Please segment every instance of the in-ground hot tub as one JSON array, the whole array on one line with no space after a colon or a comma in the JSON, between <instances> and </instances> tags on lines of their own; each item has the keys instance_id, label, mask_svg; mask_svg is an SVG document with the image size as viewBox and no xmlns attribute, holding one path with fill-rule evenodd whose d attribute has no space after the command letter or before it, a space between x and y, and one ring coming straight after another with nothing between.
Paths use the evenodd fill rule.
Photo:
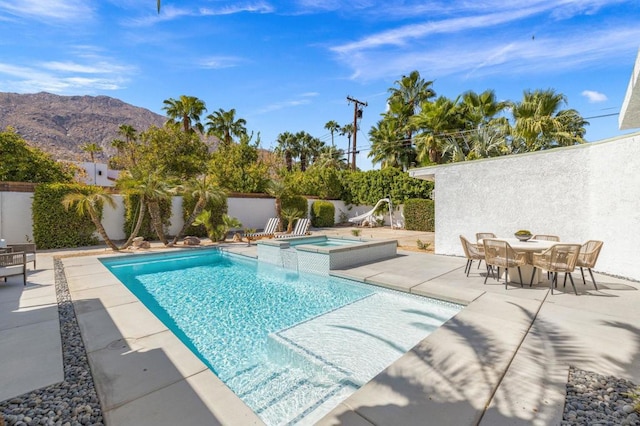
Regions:
<instances>
[{"instance_id":1,"label":"in-ground hot tub","mask_svg":"<svg viewBox=\"0 0 640 426\"><path fill-rule=\"evenodd\" d=\"M397 256L397 240L366 240L357 238L317 236L305 236L282 239L261 240L257 242L258 260L291 269L320 274L328 274L330 270L341 269Z\"/></svg>"}]
</instances>

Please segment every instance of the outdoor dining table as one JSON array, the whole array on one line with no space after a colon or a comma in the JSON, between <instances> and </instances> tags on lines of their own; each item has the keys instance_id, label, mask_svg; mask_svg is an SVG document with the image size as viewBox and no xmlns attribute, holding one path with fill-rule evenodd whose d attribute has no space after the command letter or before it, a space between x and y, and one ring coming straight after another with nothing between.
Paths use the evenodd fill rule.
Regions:
<instances>
[{"instance_id":1,"label":"outdoor dining table","mask_svg":"<svg viewBox=\"0 0 640 426\"><path fill-rule=\"evenodd\" d=\"M531 239L527 241L522 241L516 238L494 238L494 239L507 242L516 251L525 252L527 257L527 264L521 266L521 270L523 281L526 285L530 281L533 273L532 254L542 252L556 244L561 244L561 242L544 240L537 240ZM510 281L515 283L520 284L517 268L509 268L508 274ZM540 283L540 270L537 268L533 283ZM478 243L481 244L483 240L479 240Z\"/></svg>"}]
</instances>

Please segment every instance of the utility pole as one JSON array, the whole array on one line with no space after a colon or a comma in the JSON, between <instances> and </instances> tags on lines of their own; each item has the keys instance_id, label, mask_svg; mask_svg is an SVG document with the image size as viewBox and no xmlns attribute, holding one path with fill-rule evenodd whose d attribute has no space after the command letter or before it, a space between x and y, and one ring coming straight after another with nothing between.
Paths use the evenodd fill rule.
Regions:
<instances>
[{"instance_id":1,"label":"utility pole","mask_svg":"<svg viewBox=\"0 0 640 426\"><path fill-rule=\"evenodd\" d=\"M351 168L355 171L356 169L356 152L357 154L356 145L357 134L358 126L358 119L362 117L363 110L361 106L365 107L368 106L367 102L363 102L356 99L348 95L347 98L349 105L352 101L354 104L354 112L353 135L352 158Z\"/></svg>"}]
</instances>

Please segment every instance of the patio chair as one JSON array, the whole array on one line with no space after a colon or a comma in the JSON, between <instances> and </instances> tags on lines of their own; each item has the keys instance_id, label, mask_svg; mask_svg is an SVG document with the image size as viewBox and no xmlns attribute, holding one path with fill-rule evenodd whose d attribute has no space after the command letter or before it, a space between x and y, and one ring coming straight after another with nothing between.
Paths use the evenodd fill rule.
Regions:
<instances>
[{"instance_id":1,"label":"patio chair","mask_svg":"<svg viewBox=\"0 0 640 426\"><path fill-rule=\"evenodd\" d=\"M497 278L499 282L500 272L500 268L505 268L505 289L508 288L509 277L508 272L508 268L517 268L518 270L521 286L523 287L522 275L520 267L526 264L527 257L525 253L514 250L508 242L501 240L487 238L483 238L484 251L486 264L493 274L493 268L496 267L498 274ZM488 272L484 282L486 284Z\"/></svg>"},{"instance_id":2,"label":"patio chair","mask_svg":"<svg viewBox=\"0 0 640 426\"><path fill-rule=\"evenodd\" d=\"M13 252L24 252L26 257L26 263L33 262L33 268L36 269L36 243L20 243L18 244L7 244L7 248L11 248Z\"/></svg>"},{"instance_id":3,"label":"patio chair","mask_svg":"<svg viewBox=\"0 0 640 426\"><path fill-rule=\"evenodd\" d=\"M558 273L565 273L564 282L566 286L566 278L568 274L575 293L577 296L577 291L571 274L575 268L577 260L581 247L579 244L556 244L541 253L533 253L532 258L533 271L530 284L531 287L537 268L548 270L552 275L552 280L550 281L551 295L555 286L557 288L557 281Z\"/></svg>"},{"instance_id":4,"label":"patio chair","mask_svg":"<svg viewBox=\"0 0 640 426\"><path fill-rule=\"evenodd\" d=\"M263 232L249 233L244 236L247 238L248 244L249 246L252 240L256 240L262 238L273 238L278 227L280 223L280 219L277 217L273 217L268 219Z\"/></svg>"},{"instance_id":5,"label":"patio chair","mask_svg":"<svg viewBox=\"0 0 640 426\"><path fill-rule=\"evenodd\" d=\"M581 247L577 260L576 264L580 269L583 281L583 284L587 285L586 284L583 268L587 268L590 274L593 283L596 290L598 289L597 285L592 272L592 269L595 265L599 256L600 251L603 245L602 241L593 240L589 240L584 244Z\"/></svg>"},{"instance_id":6,"label":"patio chair","mask_svg":"<svg viewBox=\"0 0 640 426\"><path fill-rule=\"evenodd\" d=\"M481 251L485 250L483 245L480 241L484 239L485 238L496 238L496 235L493 233L487 232L481 233L476 233L477 248ZM479 269L482 262L482 260L480 260L478 264L478 269Z\"/></svg>"},{"instance_id":7,"label":"patio chair","mask_svg":"<svg viewBox=\"0 0 640 426\"><path fill-rule=\"evenodd\" d=\"M485 259L484 251L479 248L477 244L474 244L467 240L464 236L460 235L460 238L467 262L465 268L465 272L468 278L472 264L473 260L477 260L480 262Z\"/></svg>"},{"instance_id":8,"label":"patio chair","mask_svg":"<svg viewBox=\"0 0 640 426\"><path fill-rule=\"evenodd\" d=\"M557 241L558 242L560 241L560 237L553 235L537 234L532 237L533 240Z\"/></svg>"},{"instance_id":9,"label":"patio chair","mask_svg":"<svg viewBox=\"0 0 640 426\"><path fill-rule=\"evenodd\" d=\"M2 277L5 283L8 276L23 275L23 282L26 287L26 276L27 272L26 265L27 261L25 252L8 251L4 253L0 253L0 277Z\"/></svg>"},{"instance_id":10,"label":"patio chair","mask_svg":"<svg viewBox=\"0 0 640 426\"><path fill-rule=\"evenodd\" d=\"M290 234L275 234L275 238L286 238L302 236L307 235L310 225L310 219L306 218L301 218L296 221L295 226L293 230Z\"/></svg>"}]
</instances>

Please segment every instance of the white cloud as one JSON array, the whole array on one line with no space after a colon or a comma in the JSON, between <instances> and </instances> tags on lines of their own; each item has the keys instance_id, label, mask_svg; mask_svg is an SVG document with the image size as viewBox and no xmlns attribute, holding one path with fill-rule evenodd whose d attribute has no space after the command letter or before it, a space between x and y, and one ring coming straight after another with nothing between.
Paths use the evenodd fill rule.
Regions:
<instances>
[{"instance_id":1,"label":"white cloud","mask_svg":"<svg viewBox=\"0 0 640 426\"><path fill-rule=\"evenodd\" d=\"M77 56L73 60L61 61L37 62L29 64L20 64L0 63L0 76L6 77L0 79L0 91L33 92L44 91L61 94L71 94L123 89L128 82L131 76L137 72L136 68L128 65L118 63L112 58L86 53L89 49L86 45L78 49L85 53Z\"/></svg>"},{"instance_id":2,"label":"white cloud","mask_svg":"<svg viewBox=\"0 0 640 426\"><path fill-rule=\"evenodd\" d=\"M596 91L588 90L584 90L581 94L582 94L582 96L586 97L590 103L595 103L607 101L608 99L606 95L602 93Z\"/></svg>"},{"instance_id":3,"label":"white cloud","mask_svg":"<svg viewBox=\"0 0 640 426\"><path fill-rule=\"evenodd\" d=\"M242 57L227 56L211 56L199 60L199 67L207 69L219 69L235 67L246 61Z\"/></svg>"},{"instance_id":4,"label":"white cloud","mask_svg":"<svg viewBox=\"0 0 640 426\"><path fill-rule=\"evenodd\" d=\"M87 1L79 0L9 0L11 1L0 0L0 14L4 13L15 16L29 18L47 22L52 20L59 21L74 21L90 19L93 15L93 9L87 5Z\"/></svg>"},{"instance_id":5,"label":"white cloud","mask_svg":"<svg viewBox=\"0 0 640 426\"><path fill-rule=\"evenodd\" d=\"M257 111L258 114L262 114L279 110L287 108L295 107L303 105L306 105L311 103L309 99L305 98L306 99L290 100L273 103L268 105L261 109Z\"/></svg>"}]
</instances>

